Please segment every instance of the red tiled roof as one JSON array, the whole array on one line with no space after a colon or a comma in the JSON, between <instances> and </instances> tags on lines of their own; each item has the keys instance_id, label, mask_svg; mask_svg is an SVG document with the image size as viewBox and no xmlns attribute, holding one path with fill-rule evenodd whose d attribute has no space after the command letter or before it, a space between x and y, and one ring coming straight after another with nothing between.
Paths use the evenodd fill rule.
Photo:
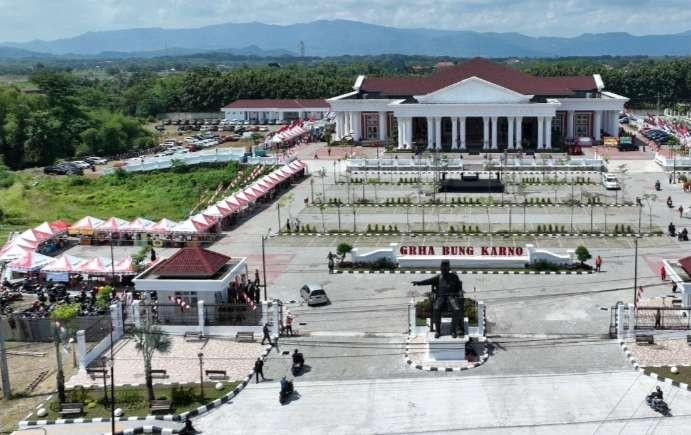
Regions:
<instances>
[{"instance_id":1,"label":"red tiled roof","mask_svg":"<svg viewBox=\"0 0 691 435\"><path fill-rule=\"evenodd\" d=\"M276 108L281 109L296 109L319 108L329 109L330 105L326 100L322 99L239 99L225 106L225 108L244 109L272 109Z\"/></svg>"},{"instance_id":2,"label":"red tiled roof","mask_svg":"<svg viewBox=\"0 0 691 435\"><path fill-rule=\"evenodd\" d=\"M180 250L155 268L154 273L160 276L169 277L210 277L217 273L231 258L222 254L211 251L198 247L188 247Z\"/></svg>"},{"instance_id":3,"label":"red tiled roof","mask_svg":"<svg viewBox=\"0 0 691 435\"><path fill-rule=\"evenodd\" d=\"M389 78L367 77L360 88L364 92L378 92L384 95L400 96L407 95L425 95L472 77L476 77L525 95L561 96L570 95L576 90L589 90L597 88L594 78L590 76L543 78L530 75L504 65L481 58L476 58L467 62L443 68L426 77L393 77Z\"/></svg>"},{"instance_id":4,"label":"red tiled roof","mask_svg":"<svg viewBox=\"0 0 691 435\"><path fill-rule=\"evenodd\" d=\"M691 275L691 256L680 259L679 261L678 261L681 266L687 273L687 274Z\"/></svg>"}]
</instances>

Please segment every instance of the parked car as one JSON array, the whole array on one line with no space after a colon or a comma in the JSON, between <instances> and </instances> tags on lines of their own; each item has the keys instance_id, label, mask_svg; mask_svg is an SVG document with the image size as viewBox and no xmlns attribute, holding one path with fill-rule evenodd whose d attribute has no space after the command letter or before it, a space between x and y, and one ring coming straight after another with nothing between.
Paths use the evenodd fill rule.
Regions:
<instances>
[{"instance_id":1,"label":"parked car","mask_svg":"<svg viewBox=\"0 0 691 435\"><path fill-rule=\"evenodd\" d=\"M327 304L329 303L329 299L324 289L320 285L314 284L305 284L300 290L300 295L304 301L306 301L308 305L313 306L311 305Z\"/></svg>"},{"instance_id":2,"label":"parked car","mask_svg":"<svg viewBox=\"0 0 691 435\"><path fill-rule=\"evenodd\" d=\"M92 165L92 164L82 160L78 160L76 161L72 161L68 163L71 164L79 168L84 169L89 169Z\"/></svg>"},{"instance_id":3,"label":"parked car","mask_svg":"<svg viewBox=\"0 0 691 435\"><path fill-rule=\"evenodd\" d=\"M95 156L89 156L91 157L86 157L84 160L89 163L95 165L103 165L107 163L108 161L107 159Z\"/></svg>"},{"instance_id":4,"label":"parked car","mask_svg":"<svg viewBox=\"0 0 691 435\"><path fill-rule=\"evenodd\" d=\"M83 175L83 169L75 165L68 163L60 163L55 165L44 167L44 174L55 175Z\"/></svg>"},{"instance_id":5,"label":"parked car","mask_svg":"<svg viewBox=\"0 0 691 435\"><path fill-rule=\"evenodd\" d=\"M620 186L617 179L614 175L603 173L602 176L602 182L604 187L608 190L616 190L620 189Z\"/></svg>"}]
</instances>

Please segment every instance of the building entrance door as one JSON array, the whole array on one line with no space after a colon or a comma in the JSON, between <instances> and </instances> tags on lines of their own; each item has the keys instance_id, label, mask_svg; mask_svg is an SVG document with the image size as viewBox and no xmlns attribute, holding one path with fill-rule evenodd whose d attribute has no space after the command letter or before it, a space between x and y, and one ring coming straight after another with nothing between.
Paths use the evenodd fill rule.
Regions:
<instances>
[{"instance_id":1,"label":"building entrance door","mask_svg":"<svg viewBox=\"0 0 691 435\"><path fill-rule=\"evenodd\" d=\"M475 151L482 150L483 144L483 119L480 117L467 117L466 120L466 146L469 151Z\"/></svg>"}]
</instances>

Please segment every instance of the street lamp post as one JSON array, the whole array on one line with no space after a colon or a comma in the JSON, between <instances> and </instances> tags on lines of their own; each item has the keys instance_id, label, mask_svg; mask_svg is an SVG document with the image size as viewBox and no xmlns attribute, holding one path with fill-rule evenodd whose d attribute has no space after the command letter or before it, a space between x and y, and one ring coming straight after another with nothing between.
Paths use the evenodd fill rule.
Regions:
<instances>
[{"instance_id":1,"label":"street lamp post","mask_svg":"<svg viewBox=\"0 0 691 435\"><path fill-rule=\"evenodd\" d=\"M200 392L202 400L204 399L204 393L203 380L204 382L203 373L203 356L204 356L202 352L198 353L200 372Z\"/></svg>"},{"instance_id":2,"label":"street lamp post","mask_svg":"<svg viewBox=\"0 0 691 435\"><path fill-rule=\"evenodd\" d=\"M268 285L266 277L266 268L265 247L265 243L272 228L269 228L266 235L262 235L261 239L262 251L262 262L263 276L264 296L264 300L268 300L267 293L267 289Z\"/></svg>"}]
</instances>

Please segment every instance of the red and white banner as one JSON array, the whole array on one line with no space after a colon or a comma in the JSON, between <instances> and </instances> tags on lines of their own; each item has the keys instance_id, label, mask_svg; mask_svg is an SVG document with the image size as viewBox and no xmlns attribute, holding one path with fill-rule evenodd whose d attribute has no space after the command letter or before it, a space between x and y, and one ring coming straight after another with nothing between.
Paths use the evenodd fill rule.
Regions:
<instances>
[{"instance_id":1,"label":"red and white banner","mask_svg":"<svg viewBox=\"0 0 691 435\"><path fill-rule=\"evenodd\" d=\"M255 303L249 296L245 291L241 291L240 294L241 298L245 301L246 304L252 308L252 310L256 310L256 305Z\"/></svg>"},{"instance_id":2,"label":"red and white banner","mask_svg":"<svg viewBox=\"0 0 691 435\"><path fill-rule=\"evenodd\" d=\"M180 306L183 311L190 308L190 305L186 303L183 299L179 297L169 296L169 300L173 303L179 306Z\"/></svg>"}]
</instances>

